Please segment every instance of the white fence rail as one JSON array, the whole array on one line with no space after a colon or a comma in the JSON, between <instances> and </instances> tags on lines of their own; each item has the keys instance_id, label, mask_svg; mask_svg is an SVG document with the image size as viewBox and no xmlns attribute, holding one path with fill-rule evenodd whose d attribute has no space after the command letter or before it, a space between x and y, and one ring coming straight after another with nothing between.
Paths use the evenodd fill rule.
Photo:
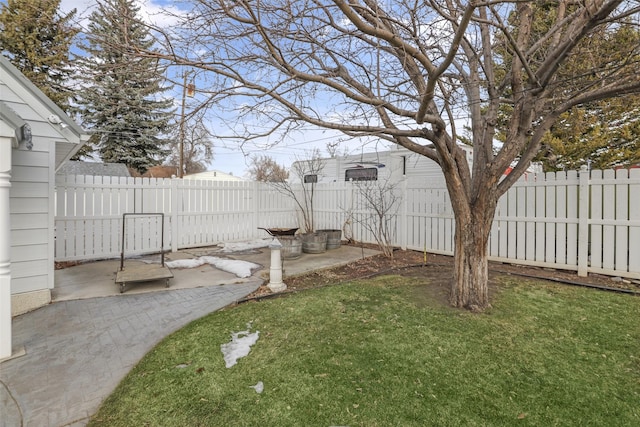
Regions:
<instances>
[{"instance_id":1,"label":"white fence rail","mask_svg":"<svg viewBox=\"0 0 640 427\"><path fill-rule=\"evenodd\" d=\"M165 213L165 251L264 237L265 233L256 227L297 227L297 220L293 202L266 184L250 182L189 181L185 180L95 177L67 177L57 181L56 204L56 260L73 260L107 258L119 256L123 213ZM519 181L500 199L489 240L489 255L492 260L579 271L583 275L589 272L640 279L640 169L592 171L591 175L574 171L532 175ZM425 182L408 179L398 183L384 197L393 202L386 218L395 245L416 250L452 255L455 224L445 182ZM342 229L344 238L367 242L375 242L370 226L376 215L365 202L361 189L362 183L315 184L315 229ZM157 240L158 224L144 223L132 228L136 233L125 237L127 253L141 253L160 246Z\"/></svg>"}]
</instances>

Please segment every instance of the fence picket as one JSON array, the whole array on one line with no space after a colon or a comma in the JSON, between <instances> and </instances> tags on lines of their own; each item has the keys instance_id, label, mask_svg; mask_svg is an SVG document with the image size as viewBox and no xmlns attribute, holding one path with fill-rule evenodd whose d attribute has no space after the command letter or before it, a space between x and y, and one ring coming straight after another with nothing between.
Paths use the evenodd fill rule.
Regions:
<instances>
[{"instance_id":1,"label":"fence picket","mask_svg":"<svg viewBox=\"0 0 640 427\"><path fill-rule=\"evenodd\" d=\"M66 181L57 178L56 183L58 190L55 194L54 201L55 199L55 218L56 218L54 230L55 250L54 248L55 253L60 257L66 256L66 221L58 221L58 218L64 215L66 200L65 198L66 194Z\"/></svg>"},{"instance_id":2,"label":"fence picket","mask_svg":"<svg viewBox=\"0 0 640 427\"><path fill-rule=\"evenodd\" d=\"M545 223L536 221L535 226L536 231L535 234L536 243L535 260L538 263L544 263L545 259L545 251L546 247L545 240ZM540 185L536 187L536 194L535 198L536 202L535 215L536 220L545 218L546 209L545 206L546 197L545 196L547 187ZM540 181L544 179L543 175L537 175L537 177Z\"/></svg>"},{"instance_id":3,"label":"fence picket","mask_svg":"<svg viewBox=\"0 0 640 427\"><path fill-rule=\"evenodd\" d=\"M629 175L631 183L629 187L629 217L630 221L628 247L629 253L628 258L629 268L629 272L640 274L640 188L640 169L631 169Z\"/></svg>"},{"instance_id":4,"label":"fence picket","mask_svg":"<svg viewBox=\"0 0 640 427\"><path fill-rule=\"evenodd\" d=\"M514 187L516 194L516 217L520 219L516 223L516 236L513 240L513 244L516 248L516 259L523 260L527 259L526 249L527 237L526 229L527 227L527 196L526 198L527 188L523 185L519 185L525 183L521 179L518 186Z\"/></svg>"},{"instance_id":5,"label":"fence picket","mask_svg":"<svg viewBox=\"0 0 640 427\"><path fill-rule=\"evenodd\" d=\"M555 221L557 220L556 211L556 184L555 173L549 172L544 175L546 192L545 207L545 263L556 263L556 225Z\"/></svg>"},{"instance_id":6,"label":"fence picket","mask_svg":"<svg viewBox=\"0 0 640 427\"><path fill-rule=\"evenodd\" d=\"M530 184L526 186L526 207L527 205L526 214L526 233L523 238L526 246L526 260L530 262L535 262L536 246L536 223L531 220L536 218L536 187ZM534 174L531 178L535 184L536 177Z\"/></svg>"},{"instance_id":7,"label":"fence picket","mask_svg":"<svg viewBox=\"0 0 640 427\"><path fill-rule=\"evenodd\" d=\"M565 212L564 217L566 221L566 242L564 243L566 247L566 264L577 267L578 263L578 220L579 202L578 193L579 185L578 176L576 171L570 171L565 175L568 182L565 188L566 196L562 205Z\"/></svg>"},{"instance_id":8,"label":"fence picket","mask_svg":"<svg viewBox=\"0 0 640 427\"><path fill-rule=\"evenodd\" d=\"M517 223L514 219L518 216L517 207L517 186L508 191L507 196L508 201L507 206L507 215L509 219L507 229L507 235L508 237L506 241L507 247L507 258L513 259L517 259L516 249L517 233Z\"/></svg>"},{"instance_id":9,"label":"fence picket","mask_svg":"<svg viewBox=\"0 0 640 427\"><path fill-rule=\"evenodd\" d=\"M596 170L591 171L591 196L590 201L591 213L590 217L593 222L590 228L590 268L602 269L603 244L602 242L603 236L602 232L603 204L602 171Z\"/></svg>"},{"instance_id":10,"label":"fence picket","mask_svg":"<svg viewBox=\"0 0 640 427\"><path fill-rule=\"evenodd\" d=\"M628 268L628 252L629 244L628 237L629 229L628 225L629 213L628 207L631 196L629 192L628 176L626 168L615 171L616 181L621 183L616 184L615 189L616 202L615 205L615 217L616 221L615 232L615 248L614 255L615 265L614 269L619 270Z\"/></svg>"},{"instance_id":11,"label":"fence picket","mask_svg":"<svg viewBox=\"0 0 640 427\"><path fill-rule=\"evenodd\" d=\"M556 194L555 207L556 205L555 217L558 221L555 226L555 262L559 264L567 264L567 190L566 179L567 177L565 172L555 172Z\"/></svg>"},{"instance_id":12,"label":"fence picket","mask_svg":"<svg viewBox=\"0 0 640 427\"><path fill-rule=\"evenodd\" d=\"M508 248L508 222L505 220L499 220L499 248L496 255L500 258L506 259L508 256L507 250ZM508 213L508 197L502 196L498 202L498 207L499 215L503 218L507 217Z\"/></svg>"},{"instance_id":13,"label":"fence picket","mask_svg":"<svg viewBox=\"0 0 640 427\"><path fill-rule=\"evenodd\" d=\"M615 203L616 199L615 186L605 182L615 178L615 171L606 169L603 173L603 180L605 184L603 187L603 237L602 243L603 247L602 264L604 270L614 270L615 254L615 225L612 224L615 219Z\"/></svg>"}]
</instances>

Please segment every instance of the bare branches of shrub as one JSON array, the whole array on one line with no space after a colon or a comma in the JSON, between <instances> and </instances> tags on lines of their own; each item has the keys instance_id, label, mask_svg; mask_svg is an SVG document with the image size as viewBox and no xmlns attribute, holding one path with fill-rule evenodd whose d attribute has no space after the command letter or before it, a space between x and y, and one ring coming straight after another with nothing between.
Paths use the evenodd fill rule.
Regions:
<instances>
[{"instance_id":1,"label":"bare branches of shrub","mask_svg":"<svg viewBox=\"0 0 640 427\"><path fill-rule=\"evenodd\" d=\"M320 151L316 149L310 152L307 160L298 159L292 164L289 177L291 179L268 183L280 193L289 197L294 201L301 216L301 226L304 232L315 232L314 217L314 193L318 178L324 168L325 164L324 160L320 156Z\"/></svg>"},{"instance_id":2,"label":"bare branches of shrub","mask_svg":"<svg viewBox=\"0 0 640 427\"><path fill-rule=\"evenodd\" d=\"M393 258L393 230L396 230L392 223L396 220L401 198L397 190L397 183L393 183L387 179L380 181L359 181L353 182L357 192L354 196L356 199L354 206L356 213L350 215L352 221L358 223L366 230L371 233L383 254L387 257Z\"/></svg>"}]
</instances>

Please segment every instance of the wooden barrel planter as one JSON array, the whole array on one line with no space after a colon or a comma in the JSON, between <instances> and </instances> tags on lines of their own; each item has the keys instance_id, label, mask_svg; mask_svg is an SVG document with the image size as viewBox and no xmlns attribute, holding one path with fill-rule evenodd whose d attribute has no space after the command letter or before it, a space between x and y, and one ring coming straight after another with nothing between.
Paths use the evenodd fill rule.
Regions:
<instances>
[{"instance_id":1,"label":"wooden barrel planter","mask_svg":"<svg viewBox=\"0 0 640 427\"><path fill-rule=\"evenodd\" d=\"M302 254L302 241L296 236L285 235L283 236L279 236L278 241L282 244L281 255L282 259L295 259L299 258Z\"/></svg>"},{"instance_id":2,"label":"wooden barrel planter","mask_svg":"<svg viewBox=\"0 0 640 427\"><path fill-rule=\"evenodd\" d=\"M342 231L335 229L326 229L322 230L319 230L316 232L328 235L327 236L326 250L338 249L341 245L341 241Z\"/></svg>"},{"instance_id":3,"label":"wooden barrel planter","mask_svg":"<svg viewBox=\"0 0 640 427\"><path fill-rule=\"evenodd\" d=\"M301 235L302 241L302 252L310 254L317 254L326 252L327 235L323 233L319 233L306 233Z\"/></svg>"}]
</instances>

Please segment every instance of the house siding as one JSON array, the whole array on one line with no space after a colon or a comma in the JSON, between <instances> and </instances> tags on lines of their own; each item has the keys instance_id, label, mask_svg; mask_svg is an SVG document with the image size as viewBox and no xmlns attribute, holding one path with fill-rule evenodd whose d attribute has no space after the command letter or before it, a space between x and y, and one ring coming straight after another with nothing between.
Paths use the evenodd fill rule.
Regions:
<instances>
[{"instance_id":1,"label":"house siding","mask_svg":"<svg viewBox=\"0 0 640 427\"><path fill-rule=\"evenodd\" d=\"M8 85L0 85L4 103L29 123L32 129L33 139L33 149L29 151L12 149L12 162L10 198L11 274L12 312L16 314L32 309L31 304L24 301L37 301L39 305L44 301L50 301L50 291L54 285L53 234L53 220L51 214L54 194L53 181L55 165L55 139L63 139L50 124L28 105Z\"/></svg>"},{"instance_id":2,"label":"house siding","mask_svg":"<svg viewBox=\"0 0 640 427\"><path fill-rule=\"evenodd\" d=\"M12 172L10 196L12 284L12 295L40 290L50 290L53 286L53 260L51 255L50 232L52 226L49 213L52 202L53 189L50 184L52 175L51 163L53 142L34 136L34 152L13 151L14 160Z\"/></svg>"}]
</instances>

